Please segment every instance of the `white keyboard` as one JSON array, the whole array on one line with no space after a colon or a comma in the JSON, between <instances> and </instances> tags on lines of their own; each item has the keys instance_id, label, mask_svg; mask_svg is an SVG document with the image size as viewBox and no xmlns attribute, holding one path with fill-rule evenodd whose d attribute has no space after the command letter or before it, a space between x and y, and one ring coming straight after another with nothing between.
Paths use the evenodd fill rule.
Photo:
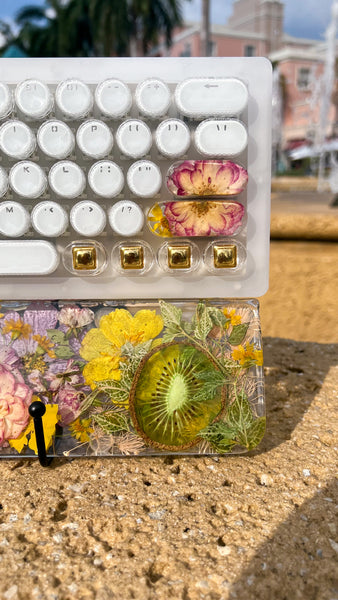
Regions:
<instances>
[{"instance_id":1,"label":"white keyboard","mask_svg":"<svg viewBox=\"0 0 338 600\"><path fill-rule=\"evenodd\" d=\"M75 298L79 299L130 298L255 297L263 294L268 286L270 177L271 71L270 62L261 58L141 59L100 58L93 59L2 59L0 66L0 297L4 299Z\"/></svg>"}]
</instances>

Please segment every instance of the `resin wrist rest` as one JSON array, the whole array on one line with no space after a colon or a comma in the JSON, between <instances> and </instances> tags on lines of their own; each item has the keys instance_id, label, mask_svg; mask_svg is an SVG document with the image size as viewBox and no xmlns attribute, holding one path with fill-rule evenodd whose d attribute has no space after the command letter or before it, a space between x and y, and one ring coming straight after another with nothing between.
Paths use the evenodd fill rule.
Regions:
<instances>
[{"instance_id":1,"label":"resin wrist rest","mask_svg":"<svg viewBox=\"0 0 338 600\"><path fill-rule=\"evenodd\" d=\"M32 456L38 452L33 420L29 415L30 403L40 400L46 408L43 420L45 446L49 456L101 456L171 454L224 454L245 452L257 446L263 436L265 428L261 340L257 300L190 301L125 301L5 302L0 309L0 457Z\"/></svg>"}]
</instances>

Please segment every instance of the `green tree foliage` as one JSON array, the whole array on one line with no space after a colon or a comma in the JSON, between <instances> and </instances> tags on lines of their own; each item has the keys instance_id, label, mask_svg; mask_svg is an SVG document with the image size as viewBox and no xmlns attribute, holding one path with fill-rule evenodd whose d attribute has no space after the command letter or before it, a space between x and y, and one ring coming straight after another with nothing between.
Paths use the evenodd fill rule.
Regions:
<instances>
[{"instance_id":1,"label":"green tree foliage","mask_svg":"<svg viewBox=\"0 0 338 600\"><path fill-rule=\"evenodd\" d=\"M182 24L181 0L46 0L45 6L27 5L18 12L15 19L18 30L16 36L7 23L0 21L0 30L7 42L3 49L14 43L29 56L41 57L90 56L141 56L148 53L158 42L161 37L170 46L173 29Z\"/></svg>"}]
</instances>

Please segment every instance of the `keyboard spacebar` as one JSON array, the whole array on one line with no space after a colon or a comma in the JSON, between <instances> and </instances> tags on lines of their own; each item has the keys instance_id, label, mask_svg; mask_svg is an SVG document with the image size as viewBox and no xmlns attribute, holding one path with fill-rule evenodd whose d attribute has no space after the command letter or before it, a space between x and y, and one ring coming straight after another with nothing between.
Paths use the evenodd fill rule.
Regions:
<instances>
[{"instance_id":1,"label":"keyboard spacebar","mask_svg":"<svg viewBox=\"0 0 338 600\"><path fill-rule=\"evenodd\" d=\"M24 276L47 275L55 271L59 263L59 255L54 245L49 242L42 240L5 240L0 242L0 275L19 275Z\"/></svg>"}]
</instances>

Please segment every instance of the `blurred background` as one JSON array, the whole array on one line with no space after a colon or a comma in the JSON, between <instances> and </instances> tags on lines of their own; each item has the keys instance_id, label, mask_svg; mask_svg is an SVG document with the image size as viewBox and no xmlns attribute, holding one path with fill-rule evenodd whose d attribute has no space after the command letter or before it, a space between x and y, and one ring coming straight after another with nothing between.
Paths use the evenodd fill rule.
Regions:
<instances>
[{"instance_id":1,"label":"blurred background","mask_svg":"<svg viewBox=\"0 0 338 600\"><path fill-rule=\"evenodd\" d=\"M271 60L273 68L273 113L271 159L272 170L271 269L270 291L262 300L262 322L264 334L308 341L337 342L338 324L336 303L338 274L338 114L338 0L205 0L30 0L0 0L0 57L132 56L264 56Z\"/></svg>"}]
</instances>

